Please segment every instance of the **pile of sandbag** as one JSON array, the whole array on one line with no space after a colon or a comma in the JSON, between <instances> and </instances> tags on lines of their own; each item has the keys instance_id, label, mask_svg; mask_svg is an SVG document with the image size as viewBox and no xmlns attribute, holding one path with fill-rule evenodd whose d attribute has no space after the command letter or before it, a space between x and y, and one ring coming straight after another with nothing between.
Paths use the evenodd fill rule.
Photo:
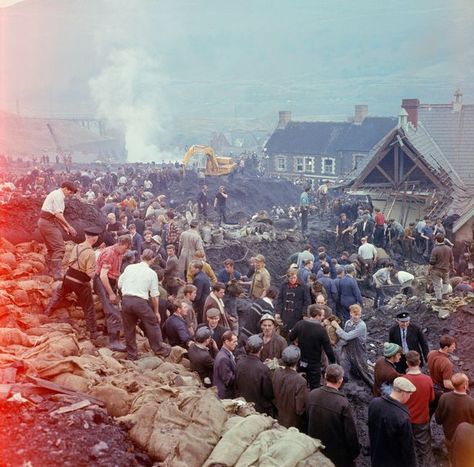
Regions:
<instances>
[{"instance_id":1,"label":"pile of sandbag","mask_svg":"<svg viewBox=\"0 0 474 467\"><path fill-rule=\"evenodd\" d=\"M35 260L44 265L44 246L35 243L12 245L0 240L0 252L9 262L11 271L22 269L26 272L15 280L0 274L0 368L22 368L23 374L49 380L76 393L87 394L103 402L109 414L128 424L130 438L164 466L190 467L206 465L249 465L288 466L333 465L319 453L320 443L292 429L288 430L279 426L276 421L266 416L256 414L249 403L234 401L219 401L215 389L205 389L196 373L191 372L185 349L176 346L165 360L156 356L150 351L147 339L138 334L137 342L142 358L136 361L123 360L124 354L112 352L109 348L97 348L88 340L80 338L84 335L83 311L71 300L66 308L59 308L51 318L45 316L42 312L52 292L53 283L50 277L39 275L41 267L34 266ZM101 306L97 301L98 325L104 319ZM18 266L27 263L32 267Z\"/></svg>"}]
</instances>

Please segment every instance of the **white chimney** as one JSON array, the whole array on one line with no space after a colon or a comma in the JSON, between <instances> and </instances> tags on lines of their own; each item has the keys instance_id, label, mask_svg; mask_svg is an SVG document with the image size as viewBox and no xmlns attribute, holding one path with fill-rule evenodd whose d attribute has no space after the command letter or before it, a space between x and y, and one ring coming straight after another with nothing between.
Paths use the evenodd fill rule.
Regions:
<instances>
[{"instance_id":1,"label":"white chimney","mask_svg":"<svg viewBox=\"0 0 474 467\"><path fill-rule=\"evenodd\" d=\"M460 112L462 108L462 99L463 95L460 89L457 89L454 94L453 109L454 112Z\"/></svg>"},{"instance_id":2,"label":"white chimney","mask_svg":"<svg viewBox=\"0 0 474 467\"><path fill-rule=\"evenodd\" d=\"M398 124L398 128L402 128L402 129L406 130L408 125L408 115L407 111L403 108L402 108L399 115Z\"/></svg>"}]
</instances>

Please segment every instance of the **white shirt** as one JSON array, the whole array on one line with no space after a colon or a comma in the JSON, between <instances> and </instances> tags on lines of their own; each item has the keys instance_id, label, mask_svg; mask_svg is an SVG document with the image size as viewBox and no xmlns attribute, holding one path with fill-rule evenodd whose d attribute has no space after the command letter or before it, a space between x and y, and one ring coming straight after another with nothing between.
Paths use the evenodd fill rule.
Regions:
<instances>
[{"instance_id":1,"label":"white shirt","mask_svg":"<svg viewBox=\"0 0 474 467\"><path fill-rule=\"evenodd\" d=\"M368 243L364 243L366 244L361 245L358 250L358 255L364 260L372 260L377 255L377 251L376 247L372 244Z\"/></svg>"},{"instance_id":2,"label":"white shirt","mask_svg":"<svg viewBox=\"0 0 474 467\"><path fill-rule=\"evenodd\" d=\"M54 214L59 213L63 213L65 208L65 202L64 204L65 196L63 191L60 187L59 189L54 190L47 195L43 203L42 207L42 211L48 212Z\"/></svg>"},{"instance_id":3,"label":"white shirt","mask_svg":"<svg viewBox=\"0 0 474 467\"><path fill-rule=\"evenodd\" d=\"M120 276L118 280L118 287L122 290L122 294L138 297L147 300L151 297L157 297L160 295L158 285L158 278L156 272L151 269L148 264L142 261L140 263L127 266L124 271Z\"/></svg>"},{"instance_id":4,"label":"white shirt","mask_svg":"<svg viewBox=\"0 0 474 467\"><path fill-rule=\"evenodd\" d=\"M405 282L412 280L414 280L415 276L411 274L408 272L404 271L401 271L397 272L397 278L400 284L402 284Z\"/></svg>"}]
</instances>

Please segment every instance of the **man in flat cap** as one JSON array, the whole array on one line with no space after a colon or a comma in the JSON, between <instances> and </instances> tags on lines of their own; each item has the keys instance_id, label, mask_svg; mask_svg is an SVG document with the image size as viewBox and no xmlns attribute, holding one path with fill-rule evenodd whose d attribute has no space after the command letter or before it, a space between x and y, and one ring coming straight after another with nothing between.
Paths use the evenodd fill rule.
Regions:
<instances>
[{"instance_id":1,"label":"man in flat cap","mask_svg":"<svg viewBox=\"0 0 474 467\"><path fill-rule=\"evenodd\" d=\"M95 308L92 293L91 280L94 277L96 268L96 258L93 246L97 241L102 230L100 227L91 227L84 230L85 238L84 242L74 247L71 253L69 261L69 266L66 273L61 287L54 291L53 295L45 311L45 315L50 315L55 308L65 297L69 293L74 292L78 299L78 304L83 308L88 333L91 340L97 339L97 329Z\"/></svg>"},{"instance_id":2,"label":"man in flat cap","mask_svg":"<svg viewBox=\"0 0 474 467\"><path fill-rule=\"evenodd\" d=\"M389 329L388 341L399 345L403 351L399 362L395 363L396 370L401 374L404 374L407 368L405 354L409 351L413 350L419 352L421 359L421 365L427 361L427 357L429 352L429 348L425 337L420 327L417 326L411 323L410 315L406 310L395 315L397 323Z\"/></svg>"},{"instance_id":3,"label":"man in flat cap","mask_svg":"<svg viewBox=\"0 0 474 467\"><path fill-rule=\"evenodd\" d=\"M53 276L54 280L60 280L62 277L61 266L65 251L62 230L73 237L77 234L76 230L67 221L64 216L65 204L65 198L71 196L77 192L77 187L71 182L67 181L62 183L61 187L49 193L46 197L43 203L38 224L39 231L46 245L48 253L47 264Z\"/></svg>"},{"instance_id":4,"label":"man in flat cap","mask_svg":"<svg viewBox=\"0 0 474 467\"><path fill-rule=\"evenodd\" d=\"M413 433L408 409L405 404L416 390L415 386L407 379L403 377L397 377L393 382L393 386L390 394L375 398L370 402L368 418L370 445L372 467L417 467Z\"/></svg>"}]
</instances>

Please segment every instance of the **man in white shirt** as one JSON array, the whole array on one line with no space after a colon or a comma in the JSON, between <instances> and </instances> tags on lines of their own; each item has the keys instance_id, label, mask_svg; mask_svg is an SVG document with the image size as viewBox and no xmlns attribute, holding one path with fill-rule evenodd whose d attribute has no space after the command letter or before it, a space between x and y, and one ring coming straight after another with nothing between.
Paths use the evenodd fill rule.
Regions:
<instances>
[{"instance_id":1,"label":"man in white shirt","mask_svg":"<svg viewBox=\"0 0 474 467\"><path fill-rule=\"evenodd\" d=\"M127 266L118 280L118 286L122 292L122 312L124 332L126 341L126 351L130 360L136 360L138 356L135 331L137 322L140 321L140 326L148 339L152 350L157 355L167 357L171 349L163 344L160 323L158 278L156 272L149 268L155 258L154 252L148 248L142 252L140 263Z\"/></svg>"},{"instance_id":2,"label":"man in white shirt","mask_svg":"<svg viewBox=\"0 0 474 467\"><path fill-rule=\"evenodd\" d=\"M361 267L362 271L361 272L363 276L366 274L370 274L373 269L373 267L377 260L377 248L372 244L368 242L368 237L361 237L361 245L358 250L358 254L361 262Z\"/></svg>"},{"instance_id":3,"label":"man in white shirt","mask_svg":"<svg viewBox=\"0 0 474 467\"><path fill-rule=\"evenodd\" d=\"M43 203L38 224L39 231L46 245L48 253L48 266L55 280L62 279L61 265L65 252L62 230L73 237L77 234L76 230L64 219L65 198L71 196L78 191L74 183L66 181L62 183L61 188L54 190L47 195Z\"/></svg>"}]
</instances>

